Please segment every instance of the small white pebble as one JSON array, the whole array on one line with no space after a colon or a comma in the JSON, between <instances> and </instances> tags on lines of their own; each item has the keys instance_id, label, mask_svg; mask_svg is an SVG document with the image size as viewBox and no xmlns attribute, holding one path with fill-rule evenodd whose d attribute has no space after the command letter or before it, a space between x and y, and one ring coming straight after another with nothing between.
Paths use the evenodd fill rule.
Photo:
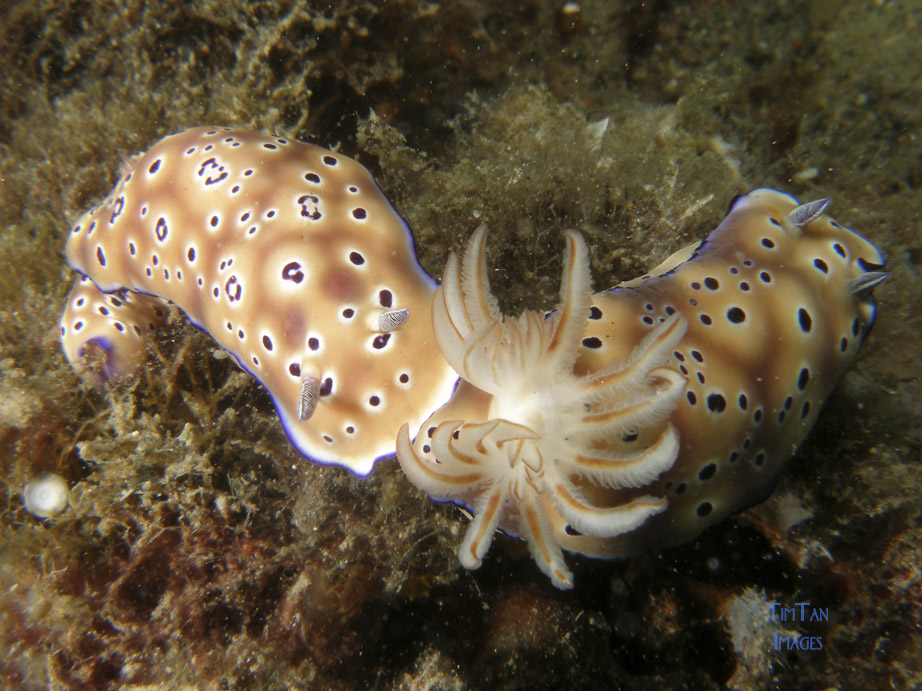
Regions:
<instances>
[{"instance_id":1,"label":"small white pebble","mask_svg":"<svg viewBox=\"0 0 922 691\"><path fill-rule=\"evenodd\" d=\"M64 511L68 503L69 488L65 479L56 474L44 474L33 478L23 486L23 502L27 511L39 518L49 518L57 515Z\"/></svg>"}]
</instances>

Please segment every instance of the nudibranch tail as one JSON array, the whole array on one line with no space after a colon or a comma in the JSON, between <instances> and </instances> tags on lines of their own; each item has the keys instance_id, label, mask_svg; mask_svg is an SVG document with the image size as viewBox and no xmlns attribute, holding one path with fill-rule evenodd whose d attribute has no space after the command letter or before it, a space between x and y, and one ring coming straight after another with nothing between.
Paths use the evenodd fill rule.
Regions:
<instances>
[{"instance_id":1,"label":"nudibranch tail","mask_svg":"<svg viewBox=\"0 0 922 691\"><path fill-rule=\"evenodd\" d=\"M431 415L412 445L406 424L397 438L397 456L409 480L435 498L467 505L474 515L458 553L466 568L478 568L497 528L527 540L532 556L557 587L569 589L574 581L561 553L567 526L583 534L585 541L604 540L635 528L667 507L662 497L634 496L623 502L598 504L589 488L639 487L669 470L680 447L674 427L664 423L684 391L685 377L666 366L687 325L681 315L666 319L625 358L593 374L574 370L590 315L591 286L588 253L581 235L567 232L559 305L549 316L530 310L515 319L500 314L486 278L484 227L473 234L461 267L453 254L448 260L442 283L433 298L433 324L442 352L463 378L451 402ZM635 443L625 437L644 437Z\"/></svg>"},{"instance_id":2,"label":"nudibranch tail","mask_svg":"<svg viewBox=\"0 0 922 691\"><path fill-rule=\"evenodd\" d=\"M90 279L84 276L77 280L66 301L61 320L61 337L64 353L79 375L91 385L101 387L107 381L115 381L132 375L146 358L146 337L161 325L166 315L166 305L158 298L128 291L108 294L101 292Z\"/></svg>"}]
</instances>

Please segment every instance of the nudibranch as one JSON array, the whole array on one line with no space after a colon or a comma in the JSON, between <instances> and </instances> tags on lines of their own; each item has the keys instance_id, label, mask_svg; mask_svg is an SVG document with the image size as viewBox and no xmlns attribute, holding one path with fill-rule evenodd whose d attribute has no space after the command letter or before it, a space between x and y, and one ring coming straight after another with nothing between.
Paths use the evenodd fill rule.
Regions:
<instances>
[{"instance_id":1,"label":"nudibranch","mask_svg":"<svg viewBox=\"0 0 922 691\"><path fill-rule=\"evenodd\" d=\"M475 514L459 552L463 566L477 568L496 527L526 539L539 566L559 588L572 587L572 577L561 557L561 549L597 558L620 558L689 541L721 518L763 499L771 490L780 469L801 442L873 324L876 309L871 290L885 278L883 256L872 243L825 215L829 199L801 205L794 197L769 189L758 189L736 199L725 218L704 240L677 252L649 274L590 297L588 266L576 236L568 234L561 304L544 319L530 311L515 321L499 314L485 279L483 233L473 235L460 272L453 259L434 298L433 323L440 348L462 379L452 399L425 421L414 443L405 424L398 438L398 459L411 481L436 499L456 501ZM620 424L598 424L621 415ZM586 396L595 385L599 397Z\"/></svg>"},{"instance_id":2,"label":"nudibranch","mask_svg":"<svg viewBox=\"0 0 922 691\"><path fill-rule=\"evenodd\" d=\"M285 138L219 127L199 127L170 135L128 162L122 178L102 204L83 215L70 232L66 247L67 262L82 275L68 298L60 327L65 355L88 382L97 383L129 374L144 361L146 336L163 320L165 304L175 303L195 325L208 333L269 391L289 439L302 454L317 462L341 464L360 476L370 472L377 458L393 454L395 433L404 421L419 423L450 396L457 377L439 355L428 314L435 283L418 265L410 232L362 165L341 154Z\"/></svg>"}]
</instances>

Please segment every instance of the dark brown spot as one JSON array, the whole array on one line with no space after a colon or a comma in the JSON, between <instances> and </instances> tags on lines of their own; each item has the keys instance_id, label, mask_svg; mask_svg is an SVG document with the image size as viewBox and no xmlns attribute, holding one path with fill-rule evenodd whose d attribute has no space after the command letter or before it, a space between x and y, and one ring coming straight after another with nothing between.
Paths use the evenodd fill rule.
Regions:
<instances>
[{"instance_id":1,"label":"dark brown spot","mask_svg":"<svg viewBox=\"0 0 922 691\"><path fill-rule=\"evenodd\" d=\"M719 394L710 394L707 399L707 407L711 412L722 413L726 407L726 401L723 395Z\"/></svg>"},{"instance_id":2,"label":"dark brown spot","mask_svg":"<svg viewBox=\"0 0 922 691\"><path fill-rule=\"evenodd\" d=\"M798 388L802 391L805 389L809 381L810 373L808 368L802 368L799 375L798 382Z\"/></svg>"},{"instance_id":3,"label":"dark brown spot","mask_svg":"<svg viewBox=\"0 0 922 691\"><path fill-rule=\"evenodd\" d=\"M364 220L367 216L367 211L363 208L354 208L352 212L353 217L358 220Z\"/></svg>"},{"instance_id":4,"label":"dark brown spot","mask_svg":"<svg viewBox=\"0 0 922 691\"><path fill-rule=\"evenodd\" d=\"M388 333L377 335L373 340L372 345L374 349L383 349L387 344L392 334Z\"/></svg>"},{"instance_id":5,"label":"dark brown spot","mask_svg":"<svg viewBox=\"0 0 922 691\"><path fill-rule=\"evenodd\" d=\"M595 306L590 307L590 314L589 318L593 320L597 320L601 319L603 315L601 310Z\"/></svg>"},{"instance_id":6,"label":"dark brown spot","mask_svg":"<svg viewBox=\"0 0 922 691\"><path fill-rule=\"evenodd\" d=\"M230 302L240 301L242 295L242 284L239 283L236 276L231 276L227 281L225 285L225 292Z\"/></svg>"},{"instance_id":7,"label":"dark brown spot","mask_svg":"<svg viewBox=\"0 0 922 691\"><path fill-rule=\"evenodd\" d=\"M285 265L282 270L281 275L283 280L291 281L299 285L304 279L304 274L301 270L301 266L300 263L293 261Z\"/></svg>"},{"instance_id":8,"label":"dark brown spot","mask_svg":"<svg viewBox=\"0 0 922 691\"><path fill-rule=\"evenodd\" d=\"M711 513L713 509L712 505L708 502L703 502L697 506L696 511L697 516L702 517L702 518L707 516Z\"/></svg>"},{"instance_id":9,"label":"dark brown spot","mask_svg":"<svg viewBox=\"0 0 922 691\"><path fill-rule=\"evenodd\" d=\"M319 349L320 345L319 339L315 337L308 338L308 346L310 350L315 351Z\"/></svg>"},{"instance_id":10,"label":"dark brown spot","mask_svg":"<svg viewBox=\"0 0 922 691\"><path fill-rule=\"evenodd\" d=\"M732 323L741 323L746 320L746 315L744 311L739 307L735 306L730 308L727 312L727 319Z\"/></svg>"},{"instance_id":11,"label":"dark brown spot","mask_svg":"<svg viewBox=\"0 0 922 691\"><path fill-rule=\"evenodd\" d=\"M711 479L715 475L717 468L716 464L712 463L709 463L702 468L699 472L698 476L700 480L705 481Z\"/></svg>"},{"instance_id":12,"label":"dark brown spot","mask_svg":"<svg viewBox=\"0 0 922 691\"><path fill-rule=\"evenodd\" d=\"M392 292L386 289L380 290L378 296L380 305L386 308L392 307L393 301L393 297Z\"/></svg>"},{"instance_id":13,"label":"dark brown spot","mask_svg":"<svg viewBox=\"0 0 922 691\"><path fill-rule=\"evenodd\" d=\"M365 259L363 255L358 252L354 251L350 253L349 258L350 262L356 265L361 265L365 263Z\"/></svg>"},{"instance_id":14,"label":"dark brown spot","mask_svg":"<svg viewBox=\"0 0 922 691\"><path fill-rule=\"evenodd\" d=\"M271 338L267 335L263 335L262 339L262 343L264 347L267 351L273 351L273 346Z\"/></svg>"},{"instance_id":15,"label":"dark brown spot","mask_svg":"<svg viewBox=\"0 0 922 691\"><path fill-rule=\"evenodd\" d=\"M705 325L709 325L708 326L712 324L712 320L710 316L706 314L702 314L699 318L701 322Z\"/></svg>"},{"instance_id":16,"label":"dark brown spot","mask_svg":"<svg viewBox=\"0 0 922 691\"><path fill-rule=\"evenodd\" d=\"M738 401L739 406L741 410L746 410L748 406L748 397L744 394L740 394Z\"/></svg>"},{"instance_id":17,"label":"dark brown spot","mask_svg":"<svg viewBox=\"0 0 922 691\"><path fill-rule=\"evenodd\" d=\"M717 279L712 277L706 277L704 280L705 288L706 286L709 290L716 291L719 287L719 283Z\"/></svg>"},{"instance_id":18,"label":"dark brown spot","mask_svg":"<svg viewBox=\"0 0 922 691\"><path fill-rule=\"evenodd\" d=\"M404 384L408 383L409 381L409 375L406 373L401 373L399 377L399 381Z\"/></svg>"},{"instance_id":19,"label":"dark brown spot","mask_svg":"<svg viewBox=\"0 0 922 691\"><path fill-rule=\"evenodd\" d=\"M810 332L812 328L812 318L807 310L803 308L799 308L798 313L798 318L801 330L806 333Z\"/></svg>"},{"instance_id":20,"label":"dark brown spot","mask_svg":"<svg viewBox=\"0 0 922 691\"><path fill-rule=\"evenodd\" d=\"M816 258L813 263L816 268L823 273L826 274L828 273L828 266L826 262L820 258Z\"/></svg>"},{"instance_id":21,"label":"dark brown spot","mask_svg":"<svg viewBox=\"0 0 922 691\"><path fill-rule=\"evenodd\" d=\"M322 160L325 165L330 166L335 166L337 163L337 159L334 157L329 155L325 155Z\"/></svg>"},{"instance_id":22,"label":"dark brown spot","mask_svg":"<svg viewBox=\"0 0 922 691\"><path fill-rule=\"evenodd\" d=\"M762 238L761 243L763 246L769 249L773 249L775 246L775 244L771 239L767 238Z\"/></svg>"},{"instance_id":23,"label":"dark brown spot","mask_svg":"<svg viewBox=\"0 0 922 691\"><path fill-rule=\"evenodd\" d=\"M582 340L582 345L587 348L596 349L602 347L602 342L599 338L595 337L587 337Z\"/></svg>"},{"instance_id":24,"label":"dark brown spot","mask_svg":"<svg viewBox=\"0 0 922 691\"><path fill-rule=\"evenodd\" d=\"M689 403L689 404L694 405L697 403L697 398L694 392L690 391L689 390L686 394L687 399Z\"/></svg>"},{"instance_id":25,"label":"dark brown spot","mask_svg":"<svg viewBox=\"0 0 922 691\"><path fill-rule=\"evenodd\" d=\"M372 406L378 406L380 403L380 398L376 395L374 395L369 398L369 404Z\"/></svg>"},{"instance_id":26,"label":"dark brown spot","mask_svg":"<svg viewBox=\"0 0 922 691\"><path fill-rule=\"evenodd\" d=\"M154 174L158 171L160 167L161 161L162 160L158 159L152 163L149 167L149 172L150 174Z\"/></svg>"},{"instance_id":27,"label":"dark brown spot","mask_svg":"<svg viewBox=\"0 0 922 691\"><path fill-rule=\"evenodd\" d=\"M304 175L305 180L312 183L317 184L321 182L320 176L313 172L309 172Z\"/></svg>"}]
</instances>

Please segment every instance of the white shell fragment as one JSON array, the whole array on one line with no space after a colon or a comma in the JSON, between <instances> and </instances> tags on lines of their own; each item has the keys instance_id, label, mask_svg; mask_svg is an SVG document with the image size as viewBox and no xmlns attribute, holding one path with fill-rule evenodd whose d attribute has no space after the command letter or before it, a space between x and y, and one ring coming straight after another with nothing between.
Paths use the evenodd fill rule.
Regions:
<instances>
[{"instance_id":1,"label":"white shell fragment","mask_svg":"<svg viewBox=\"0 0 922 691\"><path fill-rule=\"evenodd\" d=\"M62 513L68 505L69 489L66 480L57 474L43 474L30 479L24 486L22 491L24 507L28 512L41 519L52 518Z\"/></svg>"},{"instance_id":2,"label":"white shell fragment","mask_svg":"<svg viewBox=\"0 0 922 691\"><path fill-rule=\"evenodd\" d=\"M264 385L272 397L289 438L302 454L318 462L340 464L360 475L368 474L377 458L392 454L397 430L404 421L418 424L449 395L456 377L438 353L427 312L435 283L417 264L411 234L364 167L344 155L288 139L226 128L203 127L172 134L132 160L119 183L103 203L80 218L70 233L65 252L71 266L85 276L74 289L62 319L62 341L67 357L87 380L97 384L133 372L144 359L144 339L157 325L155 310L166 300L176 304ZM390 317L382 329L380 314L409 315L402 325ZM303 384L315 377L316 396Z\"/></svg>"}]
</instances>

